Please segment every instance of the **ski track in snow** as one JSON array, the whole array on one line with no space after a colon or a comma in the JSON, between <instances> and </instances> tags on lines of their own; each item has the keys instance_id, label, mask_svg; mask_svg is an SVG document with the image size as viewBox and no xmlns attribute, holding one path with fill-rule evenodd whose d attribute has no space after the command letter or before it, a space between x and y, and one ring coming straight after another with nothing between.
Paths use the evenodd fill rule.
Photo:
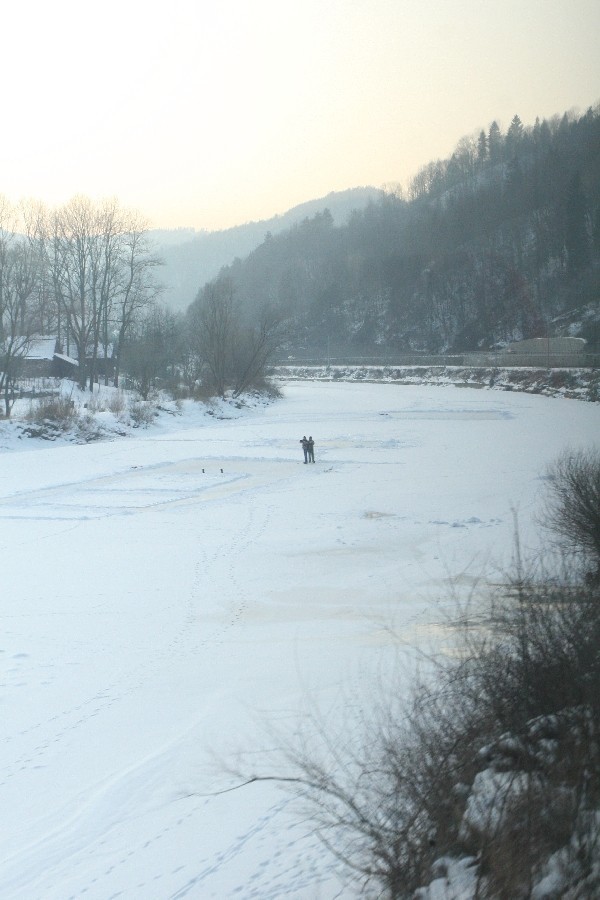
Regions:
<instances>
[{"instance_id":1,"label":"ski track in snow","mask_svg":"<svg viewBox=\"0 0 600 900\"><path fill-rule=\"evenodd\" d=\"M194 622L199 598L209 591L213 570L226 560L229 594L225 599L225 622L212 628L197 644L195 651L206 644L222 643L226 634L237 622L247 607L243 586L237 572L236 559L242 551L248 548L257 537L264 533L269 521L265 518L258 527L255 522L256 514L249 505L238 510L244 517L243 521L236 520L236 528L230 529L224 541L209 554L202 550L195 565L194 591L187 603L187 613L177 632L167 644L158 647L151 658L146 659L141 665L129 672L125 684L123 677L74 706L60 711L40 722L36 722L19 732L20 737L49 728L51 736L28 750L27 754L17 757L5 772L5 779L12 778L26 767L39 764L49 746L58 743L65 735L84 726L89 720L141 687L148 677L149 669L159 671L163 661L182 649L182 645L190 635L190 625ZM224 481L217 490L213 488L208 498L203 495L201 500L214 499L215 491L219 497L242 488L237 479ZM156 502L146 503L144 510L156 506ZM27 653L15 656L27 659ZM13 738L8 734L5 741L10 742ZM176 499L163 502L181 502ZM244 482L245 490L250 487ZM84 514L81 521L88 519ZM0 780L0 787L6 782Z\"/></svg>"},{"instance_id":2,"label":"ski track in snow","mask_svg":"<svg viewBox=\"0 0 600 900\"><path fill-rule=\"evenodd\" d=\"M0 484L0 548L7 562L0 644L0 709L6 713L0 760L0 804L6 821L0 872L0 897L9 900L239 898L310 900L355 896L351 886L342 887L335 862L281 791L259 784L220 795L217 789L231 786L231 775L207 773L205 756L228 754L232 737L253 754L265 743L255 718L265 712L285 722L315 700L334 712L341 696L363 704L369 669L385 663L390 609L405 635L444 635L443 619L422 597L430 588L437 598L451 576L468 590L481 572L470 573L473 562L512 545L512 504L517 498L526 538L544 464L570 441L598 440L598 406L511 395L503 402L485 395L457 406L458 391L398 389L371 385L289 385L287 400L238 422L212 422L198 430L95 447L5 456L8 474ZM317 465L302 466L298 442L308 420L317 439ZM28 468L42 457L48 468Z\"/></svg>"},{"instance_id":3,"label":"ski track in snow","mask_svg":"<svg viewBox=\"0 0 600 900\"><path fill-rule=\"evenodd\" d=\"M43 766L45 753L100 714L106 715L114 705L141 688L152 672L160 672L163 662L186 651L199 652L207 645L222 645L228 632L237 624L248 606L236 559L267 531L269 523L268 509L259 513L251 505L237 504L234 528L229 525L218 546L200 550L194 569L194 587L187 601L185 617L169 642L156 648L151 658L76 705L61 710L19 732L20 738L38 731L45 738L14 759L4 772L0 787L30 767ZM123 515L141 515L164 506L218 502L247 491L255 491L298 473L297 463L284 462L275 473L271 464L241 460L243 474L223 475L223 467L241 468L238 460L210 461L213 474L195 490L140 484L130 487L131 482L152 479L156 473L137 470L116 478L108 477L22 493L3 501L0 519L23 518L50 521L79 521ZM84 808L23 853L6 869L17 874L13 882L9 874L4 884L7 890L25 891L24 896L35 896L37 879L44 871L61 873L65 863L106 844L102 837L114 824L128 818L137 805L144 807L144 798L156 787L155 766L159 775L166 764L160 756L158 762L146 760L134 771L120 773L117 779L86 800ZM196 893L209 876L230 865L247 843L259 835L288 801L276 803L251 829L239 835L227 848L208 861L188 882L170 896L181 897ZM197 619L199 603L209 590L216 570L221 571L225 560L227 593L219 598L224 610L223 621L204 630L201 638L190 629ZM277 876L271 889L265 873L271 862L267 856L247 883L233 890L248 897L275 897L287 893L294 879L288 871L285 885ZM185 478L200 476L201 463L160 464L161 481L179 473ZM132 860L135 851L130 851L79 891L84 894ZM168 826L144 841L145 850L172 830ZM173 828L179 827L198 810L178 819ZM141 881L135 891L144 891L149 886ZM306 884L301 878L294 889L302 890ZM313 847L317 858L322 855L321 847ZM119 890L112 897L124 896ZM113 503L106 504L107 493Z\"/></svg>"}]
</instances>

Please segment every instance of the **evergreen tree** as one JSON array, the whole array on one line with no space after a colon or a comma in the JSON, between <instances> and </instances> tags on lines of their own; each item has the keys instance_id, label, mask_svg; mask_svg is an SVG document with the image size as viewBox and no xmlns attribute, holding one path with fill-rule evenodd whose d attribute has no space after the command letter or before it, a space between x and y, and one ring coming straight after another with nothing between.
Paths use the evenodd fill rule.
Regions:
<instances>
[{"instance_id":1,"label":"evergreen tree","mask_svg":"<svg viewBox=\"0 0 600 900\"><path fill-rule=\"evenodd\" d=\"M488 155L488 147L487 138L485 132L481 130L478 138L477 147L477 162L479 167L483 166L487 159Z\"/></svg>"},{"instance_id":2,"label":"evergreen tree","mask_svg":"<svg viewBox=\"0 0 600 900\"><path fill-rule=\"evenodd\" d=\"M488 157L491 165L494 165L501 161L502 157L503 141L500 128L497 122L493 121L489 129L488 136Z\"/></svg>"},{"instance_id":3,"label":"evergreen tree","mask_svg":"<svg viewBox=\"0 0 600 900\"><path fill-rule=\"evenodd\" d=\"M515 115L512 120L506 135L505 144L505 151L507 159L511 159L518 154L520 148L523 141L524 133L523 125L518 115Z\"/></svg>"}]
</instances>

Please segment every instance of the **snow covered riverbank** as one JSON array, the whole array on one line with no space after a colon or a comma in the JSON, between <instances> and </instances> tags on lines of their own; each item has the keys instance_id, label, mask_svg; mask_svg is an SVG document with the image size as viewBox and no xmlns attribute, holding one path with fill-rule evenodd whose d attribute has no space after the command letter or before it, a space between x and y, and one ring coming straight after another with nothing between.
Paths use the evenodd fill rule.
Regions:
<instances>
[{"instance_id":1,"label":"snow covered riverbank","mask_svg":"<svg viewBox=\"0 0 600 900\"><path fill-rule=\"evenodd\" d=\"M596 402L600 400L600 370L585 368L556 369L523 367L497 368L483 368L459 366L313 366L291 365L276 367L273 371L275 378L328 381L348 381L390 383L413 385L449 386L522 392Z\"/></svg>"}]
</instances>

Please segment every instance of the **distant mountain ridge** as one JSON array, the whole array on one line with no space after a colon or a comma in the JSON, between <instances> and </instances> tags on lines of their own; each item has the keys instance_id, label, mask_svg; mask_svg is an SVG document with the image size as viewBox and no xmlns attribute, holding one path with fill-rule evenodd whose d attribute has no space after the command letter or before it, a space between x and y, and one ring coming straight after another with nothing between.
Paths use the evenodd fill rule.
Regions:
<instances>
[{"instance_id":1,"label":"distant mountain ridge","mask_svg":"<svg viewBox=\"0 0 600 900\"><path fill-rule=\"evenodd\" d=\"M495 122L477 136L461 139L449 158L428 163L417 174L404 193L386 190L378 199L353 212L346 224L334 224L332 217L319 213L266 240L244 259L240 259L222 270L247 319L257 321L267 302L287 324L287 353L297 359L366 356L415 351L436 354L501 348L517 341L561 336L582 337L595 352L600 345L600 103L582 115L572 112L524 125L516 114L505 134Z\"/></svg>"},{"instance_id":2,"label":"distant mountain ridge","mask_svg":"<svg viewBox=\"0 0 600 900\"><path fill-rule=\"evenodd\" d=\"M332 192L324 197L305 202L280 215L276 215L266 220L254 221L220 231L208 232L184 228L169 230L155 230L150 232L156 251L164 261L159 277L165 288L162 298L163 302L173 310L183 311L193 302L200 288L216 276L223 267L232 263L234 259L246 257L262 243L267 233L277 234L308 218L328 209L336 225L344 225L351 213L381 198L383 191L372 186L362 186L339 192Z\"/></svg>"}]
</instances>

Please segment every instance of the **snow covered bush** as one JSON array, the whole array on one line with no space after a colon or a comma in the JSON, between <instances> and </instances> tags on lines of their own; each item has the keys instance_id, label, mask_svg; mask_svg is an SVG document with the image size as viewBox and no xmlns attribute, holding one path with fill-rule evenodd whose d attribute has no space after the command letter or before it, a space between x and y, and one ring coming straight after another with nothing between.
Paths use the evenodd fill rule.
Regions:
<instances>
[{"instance_id":1,"label":"snow covered bush","mask_svg":"<svg viewBox=\"0 0 600 900\"><path fill-rule=\"evenodd\" d=\"M93 411L88 411L83 414L80 414L75 421L74 436L74 440L78 443L89 443L103 439L107 436L99 423Z\"/></svg>"},{"instance_id":2,"label":"snow covered bush","mask_svg":"<svg viewBox=\"0 0 600 900\"><path fill-rule=\"evenodd\" d=\"M143 401L139 400L132 403L129 410L132 423L134 427L146 427L152 423L157 413L155 404L150 401Z\"/></svg>"},{"instance_id":3,"label":"snow covered bush","mask_svg":"<svg viewBox=\"0 0 600 900\"><path fill-rule=\"evenodd\" d=\"M63 395L57 394L39 399L31 404L30 409L26 417L27 421L39 424L49 421L60 427L69 427L77 416L77 412L74 402Z\"/></svg>"},{"instance_id":4,"label":"snow covered bush","mask_svg":"<svg viewBox=\"0 0 600 900\"><path fill-rule=\"evenodd\" d=\"M458 823L432 815L437 844L446 856L477 858L480 896L507 898L530 897L549 857L563 848L568 857L573 840L600 807L600 617L598 588L566 581L560 584L526 580L521 572L510 590L487 608L485 619L492 627L464 631L461 658L440 667L435 695L452 698L448 713L461 702L472 711L472 746L453 763L455 780L462 771L464 804ZM589 879L599 861L600 848L595 830L579 842L578 878ZM449 724L441 714L439 731ZM465 741L455 741L457 750L465 747Z\"/></svg>"},{"instance_id":5,"label":"snow covered bush","mask_svg":"<svg viewBox=\"0 0 600 900\"><path fill-rule=\"evenodd\" d=\"M48 440L53 440L73 427L78 419L78 412L73 401L63 395L54 394L31 403L25 418L27 424L23 430L24 434L31 437L38 437Z\"/></svg>"}]
</instances>

